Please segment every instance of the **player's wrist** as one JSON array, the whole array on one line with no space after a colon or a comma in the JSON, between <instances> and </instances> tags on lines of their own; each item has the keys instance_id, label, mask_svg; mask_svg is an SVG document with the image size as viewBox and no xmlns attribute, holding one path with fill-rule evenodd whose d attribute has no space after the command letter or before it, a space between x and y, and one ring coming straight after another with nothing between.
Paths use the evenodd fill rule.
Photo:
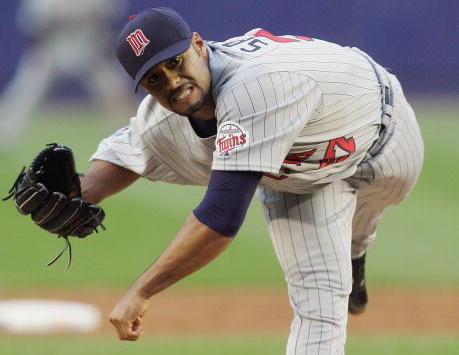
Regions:
<instances>
[{"instance_id":1,"label":"player's wrist","mask_svg":"<svg viewBox=\"0 0 459 355\"><path fill-rule=\"evenodd\" d=\"M136 298L140 300L149 300L153 295L155 293L153 285L151 280L145 278L145 275L141 275L134 284L133 284L128 292L129 293L131 297Z\"/></svg>"},{"instance_id":2,"label":"player's wrist","mask_svg":"<svg viewBox=\"0 0 459 355\"><path fill-rule=\"evenodd\" d=\"M136 289L135 295L138 299L147 301L148 300L151 298L152 294L149 293L147 289L141 288L137 290Z\"/></svg>"}]
</instances>

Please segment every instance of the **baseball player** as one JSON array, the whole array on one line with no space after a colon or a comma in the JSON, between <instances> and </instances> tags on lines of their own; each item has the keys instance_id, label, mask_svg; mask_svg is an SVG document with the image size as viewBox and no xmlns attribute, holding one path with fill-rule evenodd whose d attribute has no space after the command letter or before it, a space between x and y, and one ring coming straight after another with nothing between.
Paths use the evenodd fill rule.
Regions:
<instances>
[{"instance_id":1,"label":"baseball player","mask_svg":"<svg viewBox=\"0 0 459 355\"><path fill-rule=\"evenodd\" d=\"M423 158L423 142L412 110L405 98L398 80L363 51L304 36L276 36L263 29L255 29L242 36L219 42L206 42L172 9L156 8L143 11L129 21L120 33L116 46L117 57L134 81L135 88L141 87L148 93L129 125L102 141L82 182L83 198L93 203L119 191L141 177L155 181L208 186L202 202L191 212L178 233L158 259L136 280L112 311L110 319L122 340L135 340L142 334L142 319L150 297L215 259L232 241L243 221L249 204L255 192L263 207L269 232L279 261L283 269L294 314L286 354L343 354L346 335L347 313L362 313L367 303L364 270L366 251L375 237L377 225L387 206L400 203L413 187L419 175Z\"/></svg>"}]
</instances>

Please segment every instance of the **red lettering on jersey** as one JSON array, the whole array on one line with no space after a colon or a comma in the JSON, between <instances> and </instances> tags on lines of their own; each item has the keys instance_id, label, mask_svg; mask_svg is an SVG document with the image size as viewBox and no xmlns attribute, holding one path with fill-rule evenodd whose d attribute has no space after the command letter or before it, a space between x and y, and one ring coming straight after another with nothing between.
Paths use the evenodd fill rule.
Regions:
<instances>
[{"instance_id":1,"label":"red lettering on jersey","mask_svg":"<svg viewBox=\"0 0 459 355\"><path fill-rule=\"evenodd\" d=\"M218 149L221 153L222 152L228 151L236 147L241 146L242 146L247 142L246 137L244 134L242 134L239 136L234 135L227 138L221 138L216 141L218 145Z\"/></svg>"},{"instance_id":2,"label":"red lettering on jersey","mask_svg":"<svg viewBox=\"0 0 459 355\"><path fill-rule=\"evenodd\" d=\"M322 168L330 165L336 163L343 161L348 158L351 153L355 152L356 148L355 143L353 137L348 138L342 137L330 140L328 146L326 150L325 157L320 162L320 168ZM336 159L336 146L349 153L349 154L340 157Z\"/></svg>"},{"instance_id":3,"label":"red lettering on jersey","mask_svg":"<svg viewBox=\"0 0 459 355\"><path fill-rule=\"evenodd\" d=\"M230 151L236 148L243 148L248 142L248 138L247 133L239 124L229 121L220 126L218 131L215 143L217 152L221 155L228 155Z\"/></svg>"},{"instance_id":4,"label":"red lettering on jersey","mask_svg":"<svg viewBox=\"0 0 459 355\"><path fill-rule=\"evenodd\" d=\"M141 29L137 29L129 35L126 39L136 55L137 56L141 56L144 52L145 48L149 43L150 42Z\"/></svg>"},{"instance_id":5,"label":"red lettering on jersey","mask_svg":"<svg viewBox=\"0 0 459 355\"><path fill-rule=\"evenodd\" d=\"M297 153L288 154L284 160L283 162L287 164L295 164L296 166L300 166L302 162L304 162L312 156L316 150L317 149L313 149L313 150Z\"/></svg>"},{"instance_id":6,"label":"red lettering on jersey","mask_svg":"<svg viewBox=\"0 0 459 355\"><path fill-rule=\"evenodd\" d=\"M284 175L276 176L269 173L264 173L264 176L271 178L275 180L280 181L288 178L288 176Z\"/></svg>"},{"instance_id":7,"label":"red lettering on jersey","mask_svg":"<svg viewBox=\"0 0 459 355\"><path fill-rule=\"evenodd\" d=\"M275 42L280 42L284 43L293 42L297 42L297 40L298 39L310 41L312 40L312 38L303 36L293 36L297 39L295 39L279 36L274 35L267 31L263 29L259 29L254 35L254 36L261 37L265 37L270 39Z\"/></svg>"},{"instance_id":8,"label":"red lettering on jersey","mask_svg":"<svg viewBox=\"0 0 459 355\"><path fill-rule=\"evenodd\" d=\"M294 164L297 166L299 166L308 159L315 153L316 149L297 153L288 154L285 158L283 162L285 164ZM282 175L278 176L267 173L264 174L264 176L280 181L285 179L289 177L285 174L290 174L291 170L287 168L283 168L282 171L284 174Z\"/></svg>"},{"instance_id":9,"label":"red lettering on jersey","mask_svg":"<svg viewBox=\"0 0 459 355\"><path fill-rule=\"evenodd\" d=\"M345 160L348 158L351 153L355 152L356 148L355 141L353 137L348 138L342 137L329 140L324 159L320 160L320 164L319 169ZM299 166L308 159L315 153L316 149L313 150L297 153L288 154L282 163L289 164L294 164L297 166ZM278 176L267 173L264 174L264 176L280 181L289 177L285 174L289 174L291 170L287 168L282 169L283 175ZM338 147L348 153L340 157L336 158L336 148Z\"/></svg>"}]
</instances>

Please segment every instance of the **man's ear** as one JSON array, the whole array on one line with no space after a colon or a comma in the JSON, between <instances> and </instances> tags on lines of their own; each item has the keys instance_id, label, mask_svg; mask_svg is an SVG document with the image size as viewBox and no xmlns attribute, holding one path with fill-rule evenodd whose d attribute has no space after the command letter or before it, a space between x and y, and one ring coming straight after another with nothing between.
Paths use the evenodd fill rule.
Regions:
<instances>
[{"instance_id":1,"label":"man's ear","mask_svg":"<svg viewBox=\"0 0 459 355\"><path fill-rule=\"evenodd\" d=\"M191 40L192 44L197 52L200 56L206 56L207 54L206 45L205 47L205 42L199 34L200 33L194 32L193 33L192 38Z\"/></svg>"}]
</instances>

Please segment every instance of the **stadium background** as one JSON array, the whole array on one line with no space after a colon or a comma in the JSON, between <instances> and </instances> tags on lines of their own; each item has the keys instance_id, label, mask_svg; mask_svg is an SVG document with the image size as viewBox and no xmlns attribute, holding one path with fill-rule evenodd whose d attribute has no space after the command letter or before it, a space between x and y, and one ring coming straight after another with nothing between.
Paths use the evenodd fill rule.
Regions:
<instances>
[{"instance_id":1,"label":"stadium background","mask_svg":"<svg viewBox=\"0 0 459 355\"><path fill-rule=\"evenodd\" d=\"M380 318L364 315L362 319L350 319L348 354L456 354L459 350L458 329L459 281L458 201L459 191L457 184L459 153L456 137L459 127L459 45L459 4L453 0L434 1L418 0L372 2L363 0L325 1L158 1L132 0L116 28L129 15L147 7L170 6L179 11L204 38L219 40L240 34L254 27L262 27L276 34L301 34L361 48L395 73L400 79L418 115L426 143L425 169L412 196L400 206L388 211L368 260L368 275L371 297L389 308L383 311L394 320L381 324ZM102 295L110 307L122 292L165 246L181 222L200 199L202 189L141 182L103 203L107 213L107 231L90 239L74 242L75 260L70 271L64 272L64 261L50 269L41 266L61 247L61 242L39 230L15 212L10 202L0 204L0 298L46 296L78 299L92 293ZM224 313L218 313L210 330L200 333L183 325L199 320L189 318L198 316L182 308L182 313L173 315L177 331L152 330L139 344L118 343L113 332L87 335L84 342L71 334L48 337L22 337L5 334L0 336L0 352L7 354L81 354L124 354L134 353L180 354L281 354L284 345L288 322L283 331L245 326L243 318L236 329L224 328ZM79 170L84 171L88 165L87 160L101 138L124 124L135 111L135 105L115 117L88 103L87 93L72 82L62 82L54 89L51 98L34 115L32 123L16 146L10 152L0 152L0 192L6 193L20 168L47 142L58 141L75 148ZM283 295L283 278L270 245L258 206L253 203L247 220L232 247L214 263L165 293L164 300L182 295L206 296L220 289L218 295L230 295L242 310L249 303L254 293ZM4 88L13 75L26 44L15 24L17 1L3 0L0 7L0 90ZM256 311L270 319L271 310L255 305ZM149 317L155 322L155 307L151 308ZM406 327L397 327L398 320L408 323ZM377 312L378 303L368 313ZM178 304L171 304L170 314Z\"/></svg>"}]
</instances>

